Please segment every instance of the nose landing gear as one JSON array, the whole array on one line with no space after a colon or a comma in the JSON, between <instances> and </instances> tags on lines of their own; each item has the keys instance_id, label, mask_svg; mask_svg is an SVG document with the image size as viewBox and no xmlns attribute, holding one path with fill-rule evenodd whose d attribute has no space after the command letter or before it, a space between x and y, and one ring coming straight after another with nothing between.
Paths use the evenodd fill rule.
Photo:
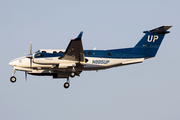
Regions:
<instances>
[{"instance_id":1,"label":"nose landing gear","mask_svg":"<svg viewBox=\"0 0 180 120\"><path fill-rule=\"evenodd\" d=\"M15 73L15 69L13 68L12 78L11 76L10 80L12 83L16 82L17 79L16 78L14 75Z\"/></svg>"},{"instance_id":2,"label":"nose landing gear","mask_svg":"<svg viewBox=\"0 0 180 120\"><path fill-rule=\"evenodd\" d=\"M10 78L10 80L12 83L16 82L16 78L17 77L13 76Z\"/></svg>"}]
</instances>

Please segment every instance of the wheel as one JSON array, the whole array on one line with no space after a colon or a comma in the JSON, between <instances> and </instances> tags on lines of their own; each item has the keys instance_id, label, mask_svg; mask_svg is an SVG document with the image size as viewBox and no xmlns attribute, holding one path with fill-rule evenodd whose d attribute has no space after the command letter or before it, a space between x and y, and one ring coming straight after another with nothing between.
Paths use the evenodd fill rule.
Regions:
<instances>
[{"instance_id":1,"label":"wheel","mask_svg":"<svg viewBox=\"0 0 180 120\"><path fill-rule=\"evenodd\" d=\"M70 84L67 82L65 83L64 84L64 88L67 88L65 89L69 88Z\"/></svg>"},{"instance_id":2,"label":"wheel","mask_svg":"<svg viewBox=\"0 0 180 120\"><path fill-rule=\"evenodd\" d=\"M70 77L73 77L71 78L75 77L75 72L71 72L70 75Z\"/></svg>"},{"instance_id":3,"label":"wheel","mask_svg":"<svg viewBox=\"0 0 180 120\"><path fill-rule=\"evenodd\" d=\"M16 78L17 77L13 76L10 78L10 80L12 83L16 82Z\"/></svg>"}]
</instances>

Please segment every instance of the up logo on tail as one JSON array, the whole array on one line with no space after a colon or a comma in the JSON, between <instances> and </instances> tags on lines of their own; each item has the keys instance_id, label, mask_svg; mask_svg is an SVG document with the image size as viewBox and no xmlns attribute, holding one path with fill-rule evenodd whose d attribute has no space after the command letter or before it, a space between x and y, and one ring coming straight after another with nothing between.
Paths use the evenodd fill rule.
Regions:
<instances>
[{"instance_id":1,"label":"up logo on tail","mask_svg":"<svg viewBox=\"0 0 180 120\"><path fill-rule=\"evenodd\" d=\"M150 42L154 42L159 38L158 35L148 35L148 37L147 41Z\"/></svg>"}]
</instances>

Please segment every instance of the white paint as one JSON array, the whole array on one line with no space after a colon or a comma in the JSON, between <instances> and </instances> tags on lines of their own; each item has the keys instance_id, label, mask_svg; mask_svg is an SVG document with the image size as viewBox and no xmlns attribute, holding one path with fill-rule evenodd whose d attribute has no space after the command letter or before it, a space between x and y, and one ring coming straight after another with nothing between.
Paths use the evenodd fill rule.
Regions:
<instances>
[{"instance_id":1,"label":"white paint","mask_svg":"<svg viewBox=\"0 0 180 120\"><path fill-rule=\"evenodd\" d=\"M85 58L89 60L88 61L85 65L83 70L100 70L104 68L105 69L122 65L126 65L129 64L142 62L145 59L143 58L125 59L119 59L107 58L91 57L87 57ZM61 71L65 69L63 68L74 67L77 65L75 64L80 62L78 61L60 60L59 61L58 57L54 57L53 60L51 60L47 58L42 58L34 59L32 65L33 68L40 70L39 68L43 69L44 68L49 69L47 70L52 70L54 69L53 65L59 65L58 71ZM31 74L33 70L30 66L30 59L25 57L21 57L19 58L14 60L9 63L9 65L14 66L15 71L16 70L25 71L31 71ZM102 62L96 63L92 62L95 60L100 61L105 61L104 63ZM49 64L44 64L47 63ZM22 62L19 62L20 61ZM107 61L109 62L106 62Z\"/></svg>"},{"instance_id":2,"label":"white paint","mask_svg":"<svg viewBox=\"0 0 180 120\"><path fill-rule=\"evenodd\" d=\"M159 36L158 38L158 35L148 35L147 41L150 42L156 42L154 41L158 40Z\"/></svg>"}]
</instances>

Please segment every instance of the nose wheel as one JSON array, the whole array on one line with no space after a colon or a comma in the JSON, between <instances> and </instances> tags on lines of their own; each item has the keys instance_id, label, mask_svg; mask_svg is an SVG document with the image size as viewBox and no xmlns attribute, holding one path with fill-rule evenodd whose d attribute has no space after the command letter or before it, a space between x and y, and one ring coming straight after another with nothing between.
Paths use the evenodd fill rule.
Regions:
<instances>
[{"instance_id":1,"label":"nose wheel","mask_svg":"<svg viewBox=\"0 0 180 120\"><path fill-rule=\"evenodd\" d=\"M13 76L10 78L10 80L12 83L16 82L16 78L17 77Z\"/></svg>"},{"instance_id":2,"label":"nose wheel","mask_svg":"<svg viewBox=\"0 0 180 120\"><path fill-rule=\"evenodd\" d=\"M16 71L14 67L13 66L13 70L12 77L11 76L10 80L12 83L16 82L17 79L16 78L14 75L15 75L15 71Z\"/></svg>"}]
</instances>

